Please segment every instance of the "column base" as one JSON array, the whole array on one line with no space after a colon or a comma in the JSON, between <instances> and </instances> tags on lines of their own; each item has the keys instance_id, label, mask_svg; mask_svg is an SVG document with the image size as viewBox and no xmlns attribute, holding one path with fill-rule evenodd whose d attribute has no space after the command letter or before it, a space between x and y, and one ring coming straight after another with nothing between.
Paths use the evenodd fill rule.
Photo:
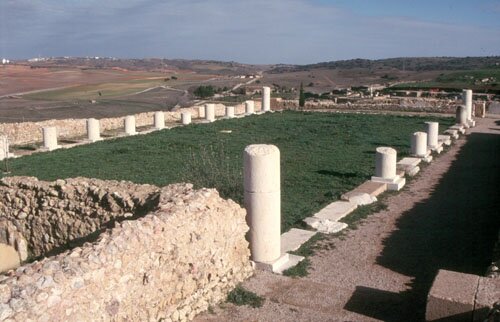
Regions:
<instances>
[{"instance_id":1,"label":"column base","mask_svg":"<svg viewBox=\"0 0 500 322\"><path fill-rule=\"evenodd\" d=\"M397 169L405 171L406 174L411 177L415 176L420 170L420 169L418 165L422 160L419 158L403 158L402 160L397 163Z\"/></svg>"},{"instance_id":2,"label":"column base","mask_svg":"<svg viewBox=\"0 0 500 322\"><path fill-rule=\"evenodd\" d=\"M452 126L448 129L455 130L456 130L461 134L465 134L465 129L464 125L456 124Z\"/></svg>"},{"instance_id":3,"label":"column base","mask_svg":"<svg viewBox=\"0 0 500 322\"><path fill-rule=\"evenodd\" d=\"M398 174L394 178L388 179L380 177L373 176L371 177L371 181L375 182L386 183L387 185L387 190L394 191L398 191L403 188L406 182L405 178L401 178Z\"/></svg>"},{"instance_id":4,"label":"column base","mask_svg":"<svg viewBox=\"0 0 500 322\"><path fill-rule=\"evenodd\" d=\"M450 146L451 144L451 136L449 135L438 135L438 141L443 144L447 146Z\"/></svg>"},{"instance_id":5,"label":"column base","mask_svg":"<svg viewBox=\"0 0 500 322\"><path fill-rule=\"evenodd\" d=\"M278 259L270 262L259 262L251 261L254 268L259 270L268 271L281 275L285 270L294 266L304 259L304 257L286 253L281 255Z\"/></svg>"},{"instance_id":6,"label":"column base","mask_svg":"<svg viewBox=\"0 0 500 322\"><path fill-rule=\"evenodd\" d=\"M87 139L86 141L90 143L94 143L100 141L104 140L102 139L104 138L100 138L98 139Z\"/></svg>"},{"instance_id":7,"label":"column base","mask_svg":"<svg viewBox=\"0 0 500 322\"><path fill-rule=\"evenodd\" d=\"M433 158L429 149L425 155L411 155L412 157L419 158L424 162L429 163L433 160Z\"/></svg>"},{"instance_id":8,"label":"column base","mask_svg":"<svg viewBox=\"0 0 500 322\"><path fill-rule=\"evenodd\" d=\"M437 152L435 153L440 154L443 150L442 143L438 143L438 145L431 147L430 148L432 152Z\"/></svg>"},{"instance_id":9,"label":"column base","mask_svg":"<svg viewBox=\"0 0 500 322\"><path fill-rule=\"evenodd\" d=\"M41 147L40 150L43 151L51 151L59 149L63 146L60 145L58 145L54 147Z\"/></svg>"}]
</instances>

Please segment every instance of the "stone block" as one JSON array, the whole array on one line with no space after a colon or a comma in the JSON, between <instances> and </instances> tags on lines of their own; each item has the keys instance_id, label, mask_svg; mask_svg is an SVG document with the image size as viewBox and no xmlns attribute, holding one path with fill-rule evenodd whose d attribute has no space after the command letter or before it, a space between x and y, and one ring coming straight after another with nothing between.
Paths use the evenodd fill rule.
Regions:
<instances>
[{"instance_id":1,"label":"stone block","mask_svg":"<svg viewBox=\"0 0 500 322\"><path fill-rule=\"evenodd\" d=\"M360 206L371 204L377 201L377 198L367 193L359 192L349 192L343 196L345 199L343 199Z\"/></svg>"},{"instance_id":2,"label":"stone block","mask_svg":"<svg viewBox=\"0 0 500 322\"><path fill-rule=\"evenodd\" d=\"M438 137L438 141L443 144L447 146L450 146L451 144L451 136L449 135L439 135Z\"/></svg>"},{"instance_id":3,"label":"stone block","mask_svg":"<svg viewBox=\"0 0 500 322\"><path fill-rule=\"evenodd\" d=\"M495 303L500 301L500 279L497 278L479 277L479 281L476 295L475 304L475 308L474 313L473 320L478 322L486 320L488 313L492 308Z\"/></svg>"},{"instance_id":4,"label":"stone block","mask_svg":"<svg viewBox=\"0 0 500 322\"><path fill-rule=\"evenodd\" d=\"M443 270L440 269L433 283L427 299L426 316L426 321L471 321L474 309L474 300L479 279L479 276Z\"/></svg>"},{"instance_id":5,"label":"stone block","mask_svg":"<svg viewBox=\"0 0 500 322\"><path fill-rule=\"evenodd\" d=\"M387 186L385 183L373 182L369 180L368 180L353 190L342 195L340 199L349 201L349 199L351 195L355 195L361 193L366 193L373 197L375 197L379 195L387 190Z\"/></svg>"},{"instance_id":6,"label":"stone block","mask_svg":"<svg viewBox=\"0 0 500 322\"><path fill-rule=\"evenodd\" d=\"M304 218L304 222L319 232L330 234L338 232L348 227L348 225L344 223L333 221L326 219L322 219L315 217L309 217L305 219Z\"/></svg>"},{"instance_id":7,"label":"stone block","mask_svg":"<svg viewBox=\"0 0 500 322\"><path fill-rule=\"evenodd\" d=\"M397 168L401 170L409 170L419 165L421 161L421 158L416 158L406 157L408 158L404 158L397 163Z\"/></svg>"},{"instance_id":8,"label":"stone block","mask_svg":"<svg viewBox=\"0 0 500 322\"><path fill-rule=\"evenodd\" d=\"M261 270L272 272L278 274L282 274L283 271L296 265L305 258L301 256L284 253L277 260L270 262L253 262L254 268Z\"/></svg>"},{"instance_id":9,"label":"stone block","mask_svg":"<svg viewBox=\"0 0 500 322\"><path fill-rule=\"evenodd\" d=\"M412 177L419 173L420 169L420 168L421 167L417 166L408 171L405 173L410 177Z\"/></svg>"},{"instance_id":10,"label":"stone block","mask_svg":"<svg viewBox=\"0 0 500 322\"><path fill-rule=\"evenodd\" d=\"M379 177L372 176L371 180L374 182L378 182L387 184L387 190L394 191L398 191L403 188L406 182L405 178L403 178L398 175L395 176L395 177L391 179L387 179Z\"/></svg>"},{"instance_id":11,"label":"stone block","mask_svg":"<svg viewBox=\"0 0 500 322\"><path fill-rule=\"evenodd\" d=\"M348 201L336 201L323 208L313 216L320 219L326 219L332 221L337 221L346 216L356 209L358 205L355 203Z\"/></svg>"},{"instance_id":12,"label":"stone block","mask_svg":"<svg viewBox=\"0 0 500 322\"><path fill-rule=\"evenodd\" d=\"M287 232L281 235L281 254L296 250L303 244L309 240L313 236L317 233L313 231L304 230L300 229L292 228Z\"/></svg>"}]
</instances>

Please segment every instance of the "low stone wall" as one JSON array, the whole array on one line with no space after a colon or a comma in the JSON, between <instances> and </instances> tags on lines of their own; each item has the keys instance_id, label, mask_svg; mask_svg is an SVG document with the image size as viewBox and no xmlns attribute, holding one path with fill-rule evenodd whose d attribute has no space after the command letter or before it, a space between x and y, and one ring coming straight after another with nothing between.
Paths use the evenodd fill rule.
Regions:
<instances>
[{"instance_id":1,"label":"low stone wall","mask_svg":"<svg viewBox=\"0 0 500 322\"><path fill-rule=\"evenodd\" d=\"M400 99L372 100L360 100L357 102L340 103L336 104L331 101L317 102L307 101L304 109L316 110L319 109L327 109L353 111L359 110L376 111L391 111L414 112L441 113L451 114L455 113L456 107L460 103L456 101L419 99ZM298 100L274 100L274 109L298 109Z\"/></svg>"},{"instance_id":2,"label":"low stone wall","mask_svg":"<svg viewBox=\"0 0 500 322\"><path fill-rule=\"evenodd\" d=\"M67 247L69 243L109 227L115 220L121 220L143 214L157 206L160 188L150 185L136 185L129 182L105 181L94 179L77 178L52 182L39 181L35 178L25 177L7 177L0 180L0 232L3 223L15 223L16 230L25 238L30 257L38 257L62 247ZM14 245L25 242L15 240ZM13 231L7 227L5 231Z\"/></svg>"},{"instance_id":3,"label":"low stone wall","mask_svg":"<svg viewBox=\"0 0 500 322\"><path fill-rule=\"evenodd\" d=\"M84 235L113 220L114 227L103 230L95 241L25 265L0 277L0 319L47 321L108 321L112 320L155 321L161 320L184 321L222 300L230 289L252 274L249 247L245 237L248 227L245 221L245 210L231 200L223 200L214 189L193 190L190 184L177 184L161 188L145 185L134 185L130 183L79 178L49 183L21 177L4 179L0 197L4 211L13 204L16 208L7 215L1 214L3 221L15 226L17 231L28 241L28 248L35 247L37 254L49 251L74 236ZM141 205L153 208L146 214L131 213L132 217L125 216L126 211L138 211ZM65 209L55 213L46 209ZM28 224L36 232L27 231ZM38 243L49 243L50 247L42 246ZM79 204L78 212L71 208ZM75 233L64 233L65 228ZM34 219L40 215L43 220ZM81 229L72 230L76 225Z\"/></svg>"},{"instance_id":4,"label":"low stone wall","mask_svg":"<svg viewBox=\"0 0 500 322\"><path fill-rule=\"evenodd\" d=\"M86 136L86 119L68 119L58 120L57 119L38 122L6 123L0 123L0 133L7 136L11 145L27 144L42 141L42 127L56 126L57 130L58 139L68 139L82 136ZM174 111L164 112L166 122L180 122L181 118L181 112L190 111L194 119L200 116L199 112L200 108L197 106L194 107L184 108ZM124 127L124 122L125 116L121 117L99 119L101 132L105 131L121 129ZM149 126L153 126L154 111L145 113L135 114L136 122L136 127ZM216 116L225 116L225 106L221 104L217 104L215 110ZM244 104L235 104L235 114L243 114L245 110ZM257 111L260 110L260 102L255 101L255 107Z\"/></svg>"}]
</instances>

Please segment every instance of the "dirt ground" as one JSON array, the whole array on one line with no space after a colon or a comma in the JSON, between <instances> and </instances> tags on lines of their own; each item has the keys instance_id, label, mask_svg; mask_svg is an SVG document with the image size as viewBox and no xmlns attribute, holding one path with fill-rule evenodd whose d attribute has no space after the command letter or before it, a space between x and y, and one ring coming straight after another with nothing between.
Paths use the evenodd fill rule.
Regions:
<instances>
[{"instance_id":1,"label":"dirt ground","mask_svg":"<svg viewBox=\"0 0 500 322\"><path fill-rule=\"evenodd\" d=\"M427 295L437 271L443 269L482 275L491 261L492 251L500 225L500 200L498 193L498 183L500 179L500 118L478 119L478 126L428 166L399 193L387 199L388 208L367 218L358 229L348 231L343 239L331 237L323 243L335 245L334 249L322 250L311 257L312 267L309 276L302 278L291 278L260 272L244 283L244 287L266 298L264 306L256 309L245 306L236 306L226 303L215 309L213 313L205 313L197 317L195 321L424 321Z\"/></svg>"}]
</instances>

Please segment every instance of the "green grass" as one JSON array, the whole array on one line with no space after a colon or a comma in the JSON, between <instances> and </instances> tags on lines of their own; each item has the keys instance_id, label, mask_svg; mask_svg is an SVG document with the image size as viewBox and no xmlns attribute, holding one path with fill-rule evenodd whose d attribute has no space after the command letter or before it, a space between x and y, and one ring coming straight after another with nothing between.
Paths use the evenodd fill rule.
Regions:
<instances>
[{"instance_id":1,"label":"green grass","mask_svg":"<svg viewBox=\"0 0 500 322\"><path fill-rule=\"evenodd\" d=\"M444 73L440 75L433 81L409 83L401 83L390 88L395 89L423 89L434 88L455 89L460 91L464 88L469 88L477 90L484 90L488 89L493 90L500 90L500 69L486 69L484 70L473 70ZM488 81L483 83L482 80L488 78L490 79Z\"/></svg>"},{"instance_id":2,"label":"green grass","mask_svg":"<svg viewBox=\"0 0 500 322\"><path fill-rule=\"evenodd\" d=\"M286 231L329 203L339 198L342 193L352 189L366 180L374 173L375 148L379 146L391 146L397 149L399 158L408 154L410 146L410 134L425 129L423 121L432 120L440 122L442 131L455 122L453 118L417 117L407 117L391 115L333 114L290 111L214 122L210 124L194 124L144 135L99 142L69 149L31 155L11 160L10 169L13 175L35 176L42 180L52 180L79 176L119 180L128 180L138 183L148 183L161 186L177 182L193 182L196 187L205 186L217 188L223 196L242 203L242 153L246 145L260 143L273 144L279 147L281 155L282 195L282 230ZM219 131L232 130L230 134Z\"/></svg>"},{"instance_id":3,"label":"green grass","mask_svg":"<svg viewBox=\"0 0 500 322\"><path fill-rule=\"evenodd\" d=\"M247 290L240 285L237 285L235 289L230 292L227 297L227 302L229 302L239 306L244 305L248 305L254 308L257 308L262 306L265 300L263 297L261 297L254 293Z\"/></svg>"}]
</instances>

